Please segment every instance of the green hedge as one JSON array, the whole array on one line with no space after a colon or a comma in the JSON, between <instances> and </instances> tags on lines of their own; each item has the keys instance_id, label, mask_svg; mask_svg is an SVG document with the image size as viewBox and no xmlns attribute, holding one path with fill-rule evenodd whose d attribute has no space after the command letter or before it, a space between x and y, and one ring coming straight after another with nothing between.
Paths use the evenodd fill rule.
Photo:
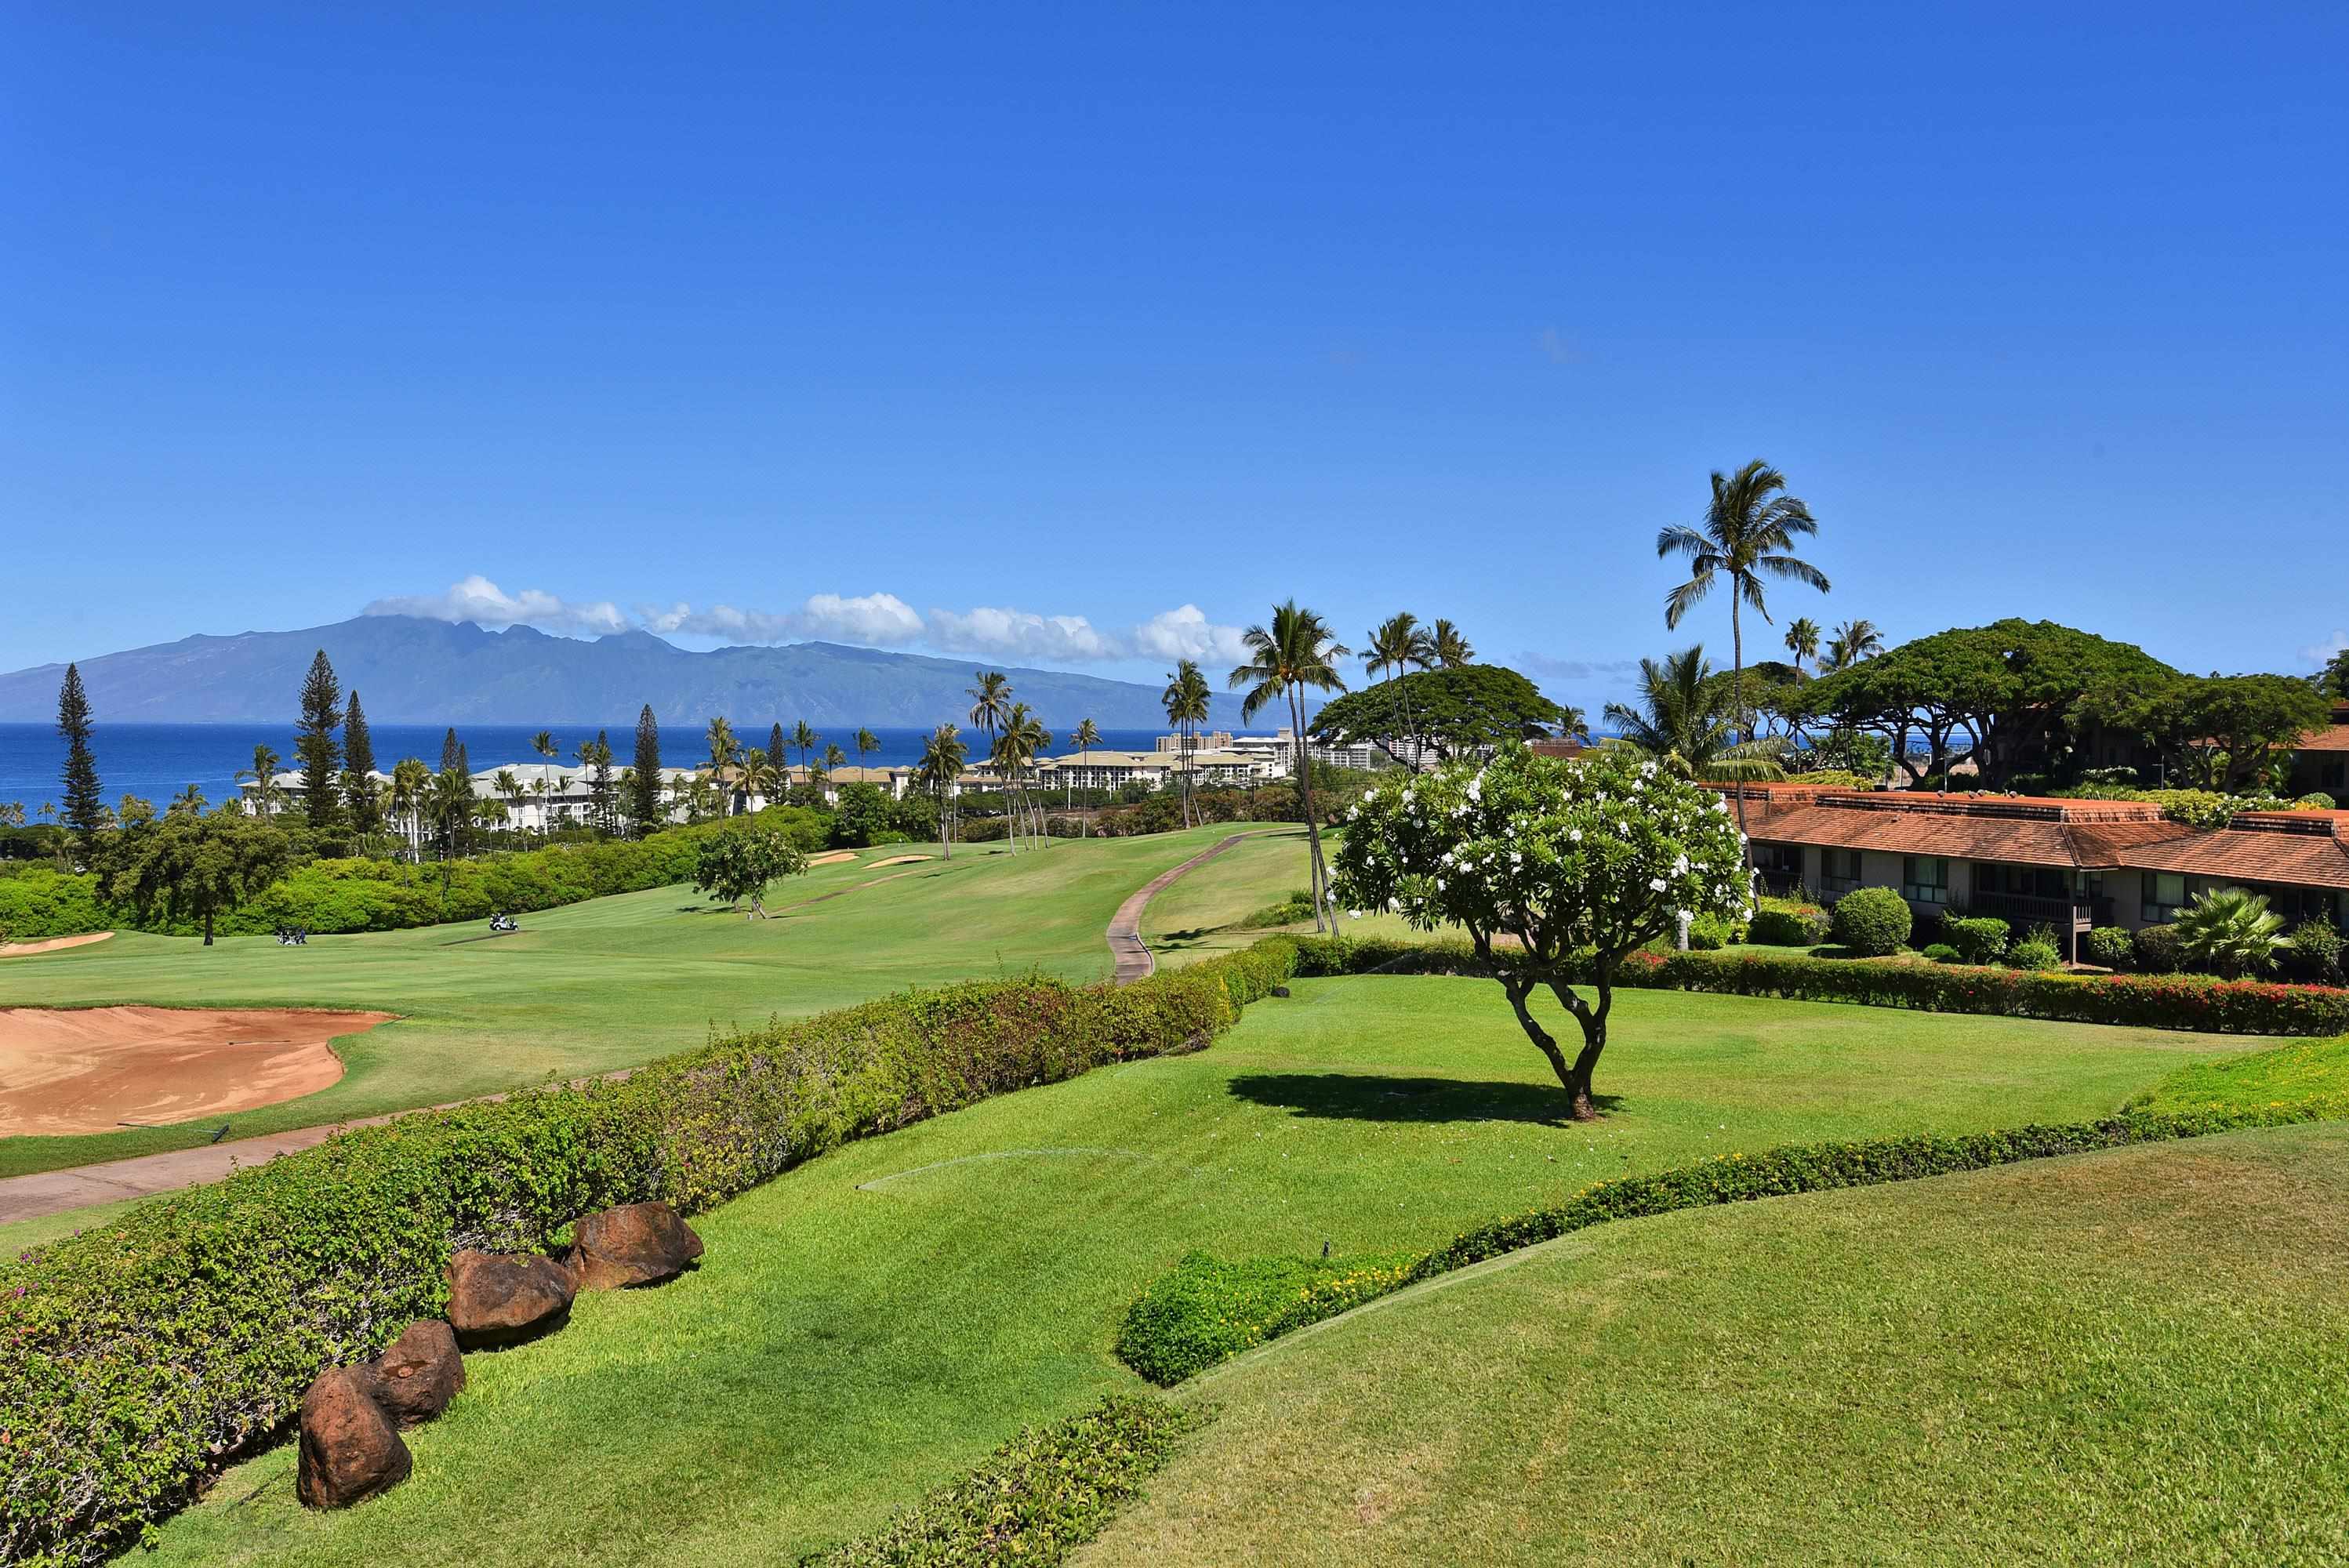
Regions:
<instances>
[{"instance_id":1,"label":"green hedge","mask_svg":"<svg viewBox=\"0 0 2349 1568\"><path fill-rule=\"evenodd\" d=\"M1693 1208L1911 1180L2062 1155L2253 1128L2349 1117L2349 1096L2334 1094L2286 1105L2219 1106L2167 1113L2131 1110L2099 1120L1961 1134L1920 1134L1858 1141L1787 1145L1751 1154L1734 1153L1646 1175L1614 1179L1582 1189L1563 1203L1478 1226L1398 1270L1387 1257L1371 1260L1364 1277L1393 1275L1390 1291L1596 1225ZM1164 1305L1199 1295L1198 1280L1278 1273L1273 1263L1223 1264L1195 1253L1150 1287L1129 1315L1118 1352L1141 1375L1169 1385L1226 1356L1350 1308L1386 1291L1367 1289L1302 1295L1226 1296L1226 1312L1257 1315L1207 1332ZM1337 1260L1322 1267L1345 1272L1353 1261Z\"/></svg>"},{"instance_id":2,"label":"green hedge","mask_svg":"<svg viewBox=\"0 0 2349 1568\"><path fill-rule=\"evenodd\" d=\"M800 1558L801 1568L985 1568L1008 1563L1047 1565L1063 1563L1071 1549L1093 1539L1117 1507L1141 1495L1140 1481L1164 1466L1180 1438L1213 1414L1148 1397L1110 1396L1084 1413L1050 1428L1025 1429L994 1451L961 1482L935 1491L872 1535Z\"/></svg>"},{"instance_id":3,"label":"green hedge","mask_svg":"<svg viewBox=\"0 0 2349 1568\"><path fill-rule=\"evenodd\" d=\"M318 1370L368 1357L409 1323L444 1309L446 1259L464 1245L512 1251L542 1247L581 1212L655 1197L698 1212L826 1150L1033 1084L1060 1080L1113 1061L1198 1048L1292 970L1295 949L1274 943L1113 990L1029 977L917 992L759 1031L642 1068L626 1080L538 1091L346 1132L322 1146L138 1208L121 1221L26 1253L0 1274L0 1562L47 1564L93 1563L181 1503L216 1464L281 1429Z\"/></svg>"},{"instance_id":4,"label":"green hedge","mask_svg":"<svg viewBox=\"0 0 2349 1568\"><path fill-rule=\"evenodd\" d=\"M1716 953L1637 953L1627 957L1617 975L1618 986L1858 1004L1949 1013L2236 1034L2317 1037L2349 1033L2349 989L2173 975L2090 975L1887 960L1836 959L1800 954L1732 950ZM1280 937L1298 951L1296 974L1309 976L1366 974L1477 975L1482 967L1466 943L1339 937Z\"/></svg>"}]
</instances>

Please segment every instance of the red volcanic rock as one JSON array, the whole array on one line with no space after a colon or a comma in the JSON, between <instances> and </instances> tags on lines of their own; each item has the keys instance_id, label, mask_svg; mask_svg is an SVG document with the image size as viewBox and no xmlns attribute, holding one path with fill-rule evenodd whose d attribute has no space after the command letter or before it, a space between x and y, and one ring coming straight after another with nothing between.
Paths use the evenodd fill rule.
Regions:
<instances>
[{"instance_id":1,"label":"red volcanic rock","mask_svg":"<svg viewBox=\"0 0 2349 1568\"><path fill-rule=\"evenodd\" d=\"M321 1509L346 1508L394 1486L410 1474L412 1458L390 1419L367 1391L365 1377L358 1369L343 1367L323 1373L305 1393L301 1407L296 1495L305 1506Z\"/></svg>"},{"instance_id":2,"label":"red volcanic rock","mask_svg":"<svg viewBox=\"0 0 2349 1568\"><path fill-rule=\"evenodd\" d=\"M474 1348L511 1344L562 1325L574 1295L571 1277L564 1268L544 1256L493 1254L467 1249L453 1255L449 1267L450 1295L447 1316L460 1346Z\"/></svg>"},{"instance_id":3,"label":"red volcanic rock","mask_svg":"<svg viewBox=\"0 0 2349 1568\"><path fill-rule=\"evenodd\" d=\"M574 1226L574 1242L567 1258L567 1266L578 1290L604 1290L654 1283L673 1277L703 1253L702 1241L667 1203L658 1201L608 1209L582 1218Z\"/></svg>"},{"instance_id":4,"label":"red volcanic rock","mask_svg":"<svg viewBox=\"0 0 2349 1568\"><path fill-rule=\"evenodd\" d=\"M438 1417L464 1385L465 1374L455 1334L448 1323L436 1319L415 1323L361 1372L369 1395L401 1429L410 1428Z\"/></svg>"}]
</instances>

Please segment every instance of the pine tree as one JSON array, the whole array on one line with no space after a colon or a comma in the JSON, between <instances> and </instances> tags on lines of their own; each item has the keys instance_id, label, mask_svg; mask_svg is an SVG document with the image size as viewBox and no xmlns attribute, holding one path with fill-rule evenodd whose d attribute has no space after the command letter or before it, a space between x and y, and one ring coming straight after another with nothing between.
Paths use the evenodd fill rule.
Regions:
<instances>
[{"instance_id":1,"label":"pine tree","mask_svg":"<svg viewBox=\"0 0 2349 1568\"><path fill-rule=\"evenodd\" d=\"M783 727L779 721L771 725L767 753L768 763L776 770L776 783L771 794L773 799L780 800L788 798L788 765Z\"/></svg>"},{"instance_id":2,"label":"pine tree","mask_svg":"<svg viewBox=\"0 0 2349 1568\"><path fill-rule=\"evenodd\" d=\"M344 783L345 803L355 829L362 834L378 830L381 821L380 805L372 774L376 766L370 733L358 692L354 688L349 695L343 725Z\"/></svg>"},{"instance_id":3,"label":"pine tree","mask_svg":"<svg viewBox=\"0 0 2349 1568\"><path fill-rule=\"evenodd\" d=\"M636 725L633 767L631 816L640 835L660 826L663 819L661 805L661 768L657 724L649 704L643 706Z\"/></svg>"},{"instance_id":4,"label":"pine tree","mask_svg":"<svg viewBox=\"0 0 2349 1568\"><path fill-rule=\"evenodd\" d=\"M594 760L590 776L591 795L596 825L600 831L611 831L613 805L613 774L611 766L613 756L606 730L599 729L595 741Z\"/></svg>"},{"instance_id":5,"label":"pine tree","mask_svg":"<svg viewBox=\"0 0 2349 1568\"><path fill-rule=\"evenodd\" d=\"M328 657L321 648L316 652L300 691L300 713L295 750L302 770L305 813L312 829L330 828L339 815L336 775L340 759L336 731L340 721L341 690Z\"/></svg>"},{"instance_id":6,"label":"pine tree","mask_svg":"<svg viewBox=\"0 0 2349 1568\"><path fill-rule=\"evenodd\" d=\"M98 836L106 822L106 808L90 744L92 723L90 709L77 665L69 664L59 693L57 730L67 744L67 758L60 777L64 791L62 822L74 835L83 863L88 864L96 851Z\"/></svg>"},{"instance_id":7,"label":"pine tree","mask_svg":"<svg viewBox=\"0 0 2349 1568\"><path fill-rule=\"evenodd\" d=\"M440 770L444 773L452 771L469 777L471 773L467 750L452 726L445 731Z\"/></svg>"}]
</instances>

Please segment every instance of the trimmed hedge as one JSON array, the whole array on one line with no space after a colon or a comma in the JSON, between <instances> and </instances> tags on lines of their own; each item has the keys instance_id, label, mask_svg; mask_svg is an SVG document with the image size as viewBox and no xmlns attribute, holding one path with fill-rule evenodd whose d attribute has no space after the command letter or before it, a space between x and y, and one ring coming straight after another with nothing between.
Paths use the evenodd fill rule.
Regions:
<instances>
[{"instance_id":1,"label":"trimmed hedge","mask_svg":"<svg viewBox=\"0 0 2349 1568\"><path fill-rule=\"evenodd\" d=\"M1294 968L1294 949L1270 943L1114 990L1030 977L916 992L758 1031L642 1068L627 1079L531 1092L347 1131L321 1146L139 1208L120 1221L26 1253L0 1272L0 1561L47 1564L94 1563L188 1499L208 1470L282 1429L319 1370L369 1357L412 1321L444 1310L446 1260L461 1246L515 1252L543 1247L584 1212L657 1197L696 1213L842 1143L1115 1061L1200 1048Z\"/></svg>"},{"instance_id":2,"label":"trimmed hedge","mask_svg":"<svg viewBox=\"0 0 2349 1568\"><path fill-rule=\"evenodd\" d=\"M1082 1414L1046 1429L1027 1429L995 1450L961 1482L934 1491L870 1536L802 1556L799 1568L986 1568L1009 1562L1046 1565L1063 1563L1071 1549L1093 1539L1119 1506L1141 1495L1140 1481L1164 1466L1182 1435L1212 1418L1212 1411L1176 1406L1153 1397L1111 1396Z\"/></svg>"},{"instance_id":3,"label":"trimmed hedge","mask_svg":"<svg viewBox=\"0 0 2349 1568\"><path fill-rule=\"evenodd\" d=\"M2349 1117L2349 1096L2335 1094L2294 1103L2252 1107L2220 1105L2167 1113L2130 1110L2099 1120L1961 1134L1918 1134L1858 1141L1785 1145L1753 1154L1734 1153L1646 1175L1615 1179L1582 1189L1560 1205L1499 1220L1469 1231L1419 1258L1388 1288L1397 1289L1596 1225L1694 1208L1912 1180L2075 1153L2242 1130ZM1242 1349L1334 1315L1383 1292L1331 1295L1326 1310L1315 1311L1313 1300L1278 1303L1258 1320L1229 1326L1221 1337ZM1128 1354L1127 1336L1122 1334L1118 1351L1136 1371L1164 1384L1145 1366L1193 1374L1205 1365L1185 1352L1210 1342L1192 1334L1133 1346L1142 1358ZM1177 1267L1195 1278L1206 1272L1195 1256ZM1213 1264L1234 1276L1264 1264ZM1137 1310L1169 1284L1163 1278L1135 1305ZM1145 1321L1184 1327L1164 1312Z\"/></svg>"},{"instance_id":4,"label":"trimmed hedge","mask_svg":"<svg viewBox=\"0 0 2349 1568\"><path fill-rule=\"evenodd\" d=\"M1406 1280L1418 1254L1404 1253L1352 1257L1337 1261L1280 1257L1226 1263L1194 1250L1134 1301L1121 1325L1114 1348L1119 1357L1149 1381L1166 1387L1272 1337L1391 1292Z\"/></svg>"},{"instance_id":5,"label":"trimmed hedge","mask_svg":"<svg viewBox=\"0 0 2349 1568\"><path fill-rule=\"evenodd\" d=\"M1751 944L1810 948L1827 940L1832 925L1826 911L1816 906L1764 901L1758 906L1750 921L1745 940Z\"/></svg>"},{"instance_id":6,"label":"trimmed hedge","mask_svg":"<svg viewBox=\"0 0 2349 1568\"><path fill-rule=\"evenodd\" d=\"M1950 916L1941 922L1941 942L1956 949L1963 962L1975 965L1986 965L1995 962L2007 949L2011 930L2009 923L1997 917Z\"/></svg>"}]
</instances>

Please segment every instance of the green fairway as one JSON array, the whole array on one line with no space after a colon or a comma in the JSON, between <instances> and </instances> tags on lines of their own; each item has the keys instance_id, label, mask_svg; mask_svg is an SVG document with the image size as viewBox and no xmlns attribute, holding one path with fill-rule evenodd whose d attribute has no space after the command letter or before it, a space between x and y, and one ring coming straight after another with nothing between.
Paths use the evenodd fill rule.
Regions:
<instances>
[{"instance_id":1,"label":"green fairway","mask_svg":"<svg viewBox=\"0 0 2349 1568\"><path fill-rule=\"evenodd\" d=\"M271 937L223 938L209 951L193 940L127 933L89 946L0 961L0 1006L297 1006L393 1011L400 1020L339 1043L347 1075L328 1090L230 1118L236 1137L438 1103L546 1079L613 1070L700 1044L709 1032L840 1006L905 986L1032 969L1079 981L1107 975L1106 925L1121 902L1154 876L1237 830L1220 827L1134 839L1062 842L1014 855L999 845L957 847L953 857L885 867L874 862L937 851L919 844L874 849L771 888L770 922L730 915L686 886L619 895L523 917L521 934L491 938L482 923L313 939L303 948L280 947ZM0 1139L0 1176L204 1142L222 1118L180 1127L86 1137Z\"/></svg>"},{"instance_id":2,"label":"green fairway","mask_svg":"<svg viewBox=\"0 0 2349 1568\"><path fill-rule=\"evenodd\" d=\"M1206 1053L1137 1062L996 1100L822 1158L696 1222L709 1247L700 1271L660 1290L583 1298L565 1331L531 1346L469 1358L470 1388L444 1419L415 1435L416 1478L348 1514L307 1514L294 1502L290 1446L230 1470L202 1504L163 1527L160 1561L176 1563L432 1563L459 1553L478 1568L632 1560L689 1563L789 1563L802 1550L873 1527L894 1507L956 1474L1023 1424L1063 1417L1102 1392L1141 1386L1108 1353L1118 1317L1140 1288L1192 1246L1233 1255L1428 1246L1481 1220L1557 1200L1595 1179L1798 1138L1992 1126L2100 1114L2184 1062L2260 1048L2266 1041L1656 992L1625 994L1600 1082L1609 1119L1590 1127L1555 1123L1562 1097L1490 983L1451 978L1299 981L1292 999L1262 1002Z\"/></svg>"},{"instance_id":3,"label":"green fairway","mask_svg":"<svg viewBox=\"0 0 2349 1568\"><path fill-rule=\"evenodd\" d=\"M1246 946L1266 934L1262 929L1239 929L1238 923L1308 885L1309 852L1303 830L1293 826L1247 838L1162 892L1148 905L1141 932L1162 963L1179 964Z\"/></svg>"},{"instance_id":4,"label":"green fairway","mask_svg":"<svg viewBox=\"0 0 2349 1568\"><path fill-rule=\"evenodd\" d=\"M2330 1123L2141 1147L1894 1186L1682 1213L1582 1233L1385 1300L1210 1372L1177 1397L1218 1403L1220 1418L1150 1484L1148 1499L1078 1560L1084 1564L1376 1564L2339 1563L2349 1559L2349 1127Z\"/></svg>"}]
</instances>

